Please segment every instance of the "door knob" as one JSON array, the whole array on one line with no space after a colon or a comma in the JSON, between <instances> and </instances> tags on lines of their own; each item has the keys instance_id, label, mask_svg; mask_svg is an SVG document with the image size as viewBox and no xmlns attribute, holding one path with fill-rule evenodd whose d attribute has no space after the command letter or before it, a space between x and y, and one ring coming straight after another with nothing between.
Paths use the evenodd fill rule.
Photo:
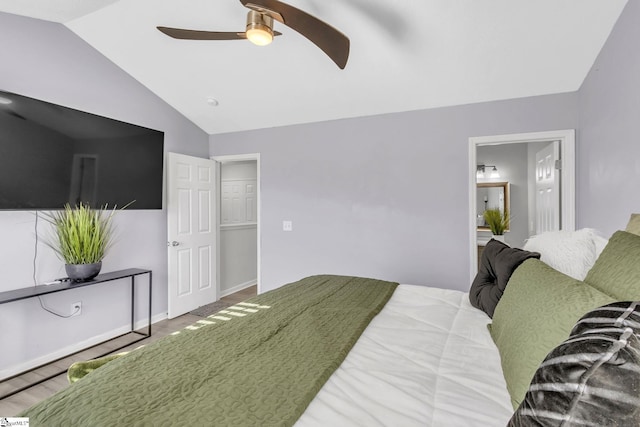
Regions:
<instances>
[{"instance_id":1,"label":"door knob","mask_svg":"<svg viewBox=\"0 0 640 427\"><path fill-rule=\"evenodd\" d=\"M168 242L168 246L172 246L174 247L180 245L180 243L176 241L170 241L172 242Z\"/></svg>"}]
</instances>

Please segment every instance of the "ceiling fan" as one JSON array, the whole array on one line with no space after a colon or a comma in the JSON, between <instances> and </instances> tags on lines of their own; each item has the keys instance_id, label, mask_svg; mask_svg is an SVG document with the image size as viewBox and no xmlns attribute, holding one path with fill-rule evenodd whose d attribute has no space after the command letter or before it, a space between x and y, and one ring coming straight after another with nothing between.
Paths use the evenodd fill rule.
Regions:
<instances>
[{"instance_id":1,"label":"ceiling fan","mask_svg":"<svg viewBox=\"0 0 640 427\"><path fill-rule=\"evenodd\" d=\"M323 51L343 70L346 65L349 55L350 41L346 36L328 24L301 10L277 0L239 0L243 5L249 9L245 32L217 32L182 29L158 26L158 30L169 36L177 39L198 40L231 40L248 39L258 45L267 45L272 41L274 36L278 36L282 34L272 29L274 20L286 25L307 38Z\"/></svg>"}]
</instances>

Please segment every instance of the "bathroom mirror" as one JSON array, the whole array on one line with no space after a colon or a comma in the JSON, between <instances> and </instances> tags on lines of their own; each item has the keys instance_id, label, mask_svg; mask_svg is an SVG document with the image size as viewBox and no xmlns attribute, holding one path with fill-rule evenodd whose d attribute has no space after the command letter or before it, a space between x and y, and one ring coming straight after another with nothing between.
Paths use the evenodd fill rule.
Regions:
<instances>
[{"instance_id":1,"label":"bathroom mirror","mask_svg":"<svg viewBox=\"0 0 640 427\"><path fill-rule=\"evenodd\" d=\"M509 182L485 182L483 183L477 183L477 198L476 196L477 206L476 210L477 214L477 229L480 231L491 231L486 225L483 216L484 210L498 208L501 212L510 211L509 196ZM509 228L506 229L508 232Z\"/></svg>"}]
</instances>

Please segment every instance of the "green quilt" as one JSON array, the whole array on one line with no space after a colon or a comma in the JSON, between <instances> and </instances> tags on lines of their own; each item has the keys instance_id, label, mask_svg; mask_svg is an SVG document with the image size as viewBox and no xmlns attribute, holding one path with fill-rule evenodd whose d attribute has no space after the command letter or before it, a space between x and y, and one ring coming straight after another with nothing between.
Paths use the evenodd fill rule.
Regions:
<instances>
[{"instance_id":1,"label":"green quilt","mask_svg":"<svg viewBox=\"0 0 640 427\"><path fill-rule=\"evenodd\" d=\"M338 367L369 322L384 306L398 284L370 279L325 275L310 277L258 296L197 323L192 327L111 361L50 398L24 412L21 416L29 417L31 426L174 426L290 426L294 423L333 372Z\"/></svg>"}]
</instances>

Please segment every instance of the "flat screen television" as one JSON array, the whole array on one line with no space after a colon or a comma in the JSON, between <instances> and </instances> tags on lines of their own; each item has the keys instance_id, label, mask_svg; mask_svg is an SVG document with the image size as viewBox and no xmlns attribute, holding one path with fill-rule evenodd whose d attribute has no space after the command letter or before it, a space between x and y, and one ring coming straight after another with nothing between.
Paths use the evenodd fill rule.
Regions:
<instances>
[{"instance_id":1,"label":"flat screen television","mask_svg":"<svg viewBox=\"0 0 640 427\"><path fill-rule=\"evenodd\" d=\"M162 209L164 138L163 132L131 124L0 90L0 210L50 210L61 209L67 202L73 206L83 201L93 207L122 207L135 200L127 209Z\"/></svg>"}]
</instances>

